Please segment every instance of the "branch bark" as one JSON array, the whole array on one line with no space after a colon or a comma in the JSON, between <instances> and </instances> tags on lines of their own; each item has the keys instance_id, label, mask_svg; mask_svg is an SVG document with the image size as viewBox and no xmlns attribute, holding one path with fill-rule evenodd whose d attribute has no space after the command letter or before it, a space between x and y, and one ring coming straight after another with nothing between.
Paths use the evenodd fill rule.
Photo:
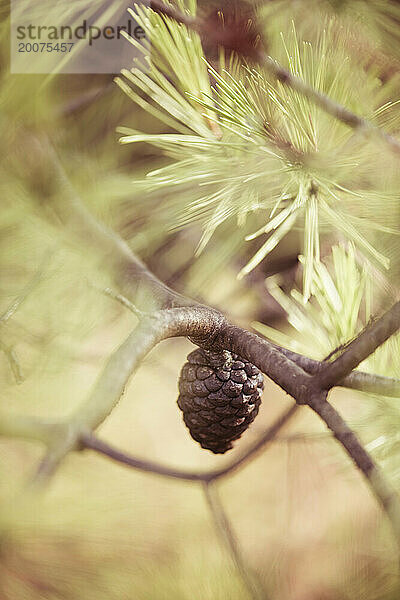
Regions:
<instances>
[{"instance_id":1,"label":"branch bark","mask_svg":"<svg viewBox=\"0 0 400 600\"><path fill-rule=\"evenodd\" d=\"M83 444L96 445L97 451L108 451L110 457L138 467L138 461L128 459L121 454L96 442L88 435L106 418L118 401L129 378L151 348L163 339L179 336L188 337L198 345L208 348L220 347L234 352L253 363L264 372L301 405L307 404L325 423L363 474L388 517L397 541L400 546L400 502L399 498L356 436L340 416L326 400L327 392L318 385L318 378L309 375L273 346L256 335L231 324L219 313L211 308L194 306L162 310L145 319L110 358L98 381L89 397L70 419L67 435L62 436L59 442L50 448L39 468L35 481L43 482L53 473L62 460L71 450L81 449ZM192 480L205 480L194 473ZM167 474L165 468L159 467L160 474ZM174 477L187 478L181 474L175 473Z\"/></svg>"},{"instance_id":2,"label":"branch bark","mask_svg":"<svg viewBox=\"0 0 400 600\"><path fill-rule=\"evenodd\" d=\"M44 441L49 448L33 481L41 483L47 481L70 451L82 449L82 443L106 418L118 402L129 379L149 351L162 340L183 335L201 347L226 349L236 353L254 364L294 399L298 405L307 405L320 416L363 474L388 517L397 540L400 545L400 500L353 432L326 400L327 389L339 384L343 385L352 370L356 366L399 328L400 302L359 336L335 362L319 364L316 374L311 374L302 368L305 364L313 370L316 365L272 344L253 333L229 323L220 312L180 296L157 279L131 251L125 242L114 233L96 221L78 199L56 156L47 142L46 155L62 190L59 201L65 224L85 247L89 244L108 268L118 289L138 304L138 291L146 289L146 298L152 297L156 300L151 306L153 312L140 321L139 325L109 359L89 396L68 420L40 431L40 425L33 432L25 423L14 424L14 434L23 435L25 429L28 437ZM242 457L235 466L240 466L248 457ZM13 427L9 425L6 435L11 433Z\"/></svg>"},{"instance_id":3,"label":"branch bark","mask_svg":"<svg viewBox=\"0 0 400 600\"><path fill-rule=\"evenodd\" d=\"M325 389L329 389L347 376L354 369L395 333L400 329L400 302L398 302L381 317L367 326L357 338L348 344L345 351L334 361L326 364L325 368L316 376L315 381L318 388Z\"/></svg>"},{"instance_id":4,"label":"branch bark","mask_svg":"<svg viewBox=\"0 0 400 600\"><path fill-rule=\"evenodd\" d=\"M190 481L212 482L232 474L247 463L252 458L274 440L281 429L290 421L297 411L297 405L293 405L268 428L262 436L244 452L227 465L217 470L212 470L205 472L197 472L172 468L164 466L158 463L137 458L114 448L110 445L99 439L93 434L84 434L80 439L81 448L95 451L108 457L115 461L130 467L136 469L166 477Z\"/></svg>"},{"instance_id":5,"label":"branch bark","mask_svg":"<svg viewBox=\"0 0 400 600\"><path fill-rule=\"evenodd\" d=\"M380 503L382 508L388 516L397 543L400 549L400 506L399 497L397 493L360 442L355 434L336 410L330 403L326 401L326 393L321 393L310 398L309 407L318 414L332 432L334 436L343 447L349 456L364 476L371 490Z\"/></svg>"},{"instance_id":6,"label":"branch bark","mask_svg":"<svg viewBox=\"0 0 400 600\"><path fill-rule=\"evenodd\" d=\"M400 398L400 380L393 378L368 373L360 371L354 371L336 383L336 386L360 391L366 393L380 395L390 397ZM270 342L282 353L310 375L317 375L326 368L326 363L304 356L293 351L279 346Z\"/></svg>"}]
</instances>

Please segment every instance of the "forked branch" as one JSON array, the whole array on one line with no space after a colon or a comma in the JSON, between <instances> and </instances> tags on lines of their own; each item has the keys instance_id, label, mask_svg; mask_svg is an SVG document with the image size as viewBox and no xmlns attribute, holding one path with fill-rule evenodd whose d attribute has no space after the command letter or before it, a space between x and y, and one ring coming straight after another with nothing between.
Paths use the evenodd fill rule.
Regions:
<instances>
[{"instance_id":1,"label":"forked branch","mask_svg":"<svg viewBox=\"0 0 400 600\"><path fill-rule=\"evenodd\" d=\"M315 362L280 348L255 334L231 323L218 311L178 295L155 277L116 234L97 222L80 202L59 163L56 154L50 148L46 156L62 185L63 193L60 199L66 225L76 237L97 252L108 268L118 291L128 295L128 300L136 305L143 287L156 298L159 309L146 316L109 360L89 396L67 421L58 425L59 438L43 439L49 449L37 474L37 480L44 482L55 470L69 451L82 449L82 440L99 426L117 404L128 381L149 351L163 339L181 336L189 338L199 346L225 349L236 353L254 364L301 405L308 405L322 418L354 462L362 471L377 498L389 517L396 537L400 544L400 504L398 496L391 490L389 482L383 485L384 477L353 432L347 428L343 435L343 422L333 418L326 399L315 404L315 398L322 398L326 387L345 384L349 376L350 387L356 387L359 380L349 371L398 329L399 313L397 305L368 328L368 332L348 346L344 354L331 364ZM391 381L385 387L381 378L371 379L364 373L362 381L396 393L398 383ZM12 434L12 427L8 426L8 435Z\"/></svg>"}]
</instances>

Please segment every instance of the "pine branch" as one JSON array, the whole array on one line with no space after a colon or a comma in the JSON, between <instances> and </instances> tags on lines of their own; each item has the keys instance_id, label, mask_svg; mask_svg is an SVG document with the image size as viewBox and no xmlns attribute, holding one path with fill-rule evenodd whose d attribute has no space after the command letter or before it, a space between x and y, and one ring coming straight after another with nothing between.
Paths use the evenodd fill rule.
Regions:
<instances>
[{"instance_id":1,"label":"pine branch","mask_svg":"<svg viewBox=\"0 0 400 600\"><path fill-rule=\"evenodd\" d=\"M322 389L328 389L342 380L354 369L395 333L400 329L400 302L398 302L381 317L370 324L360 333L358 337L348 344L345 351L334 361L326 364L325 368L316 376L316 385Z\"/></svg>"},{"instance_id":2,"label":"pine branch","mask_svg":"<svg viewBox=\"0 0 400 600\"><path fill-rule=\"evenodd\" d=\"M252 59L284 85L289 87L304 96L329 115L356 131L366 135L373 135L380 139L396 154L400 154L400 141L366 119L354 113L344 106L336 102L326 95L316 90L300 78L292 74L261 49L261 44L254 48L252 38L247 40L240 40L235 48L240 53L246 58ZM228 51L232 49L232 34L239 35L239 31L232 25L231 35L222 27L214 29L212 21L201 19L197 17L190 18L179 10L158 0L151 3L150 8L161 15L171 18L197 32L204 43L208 45L211 41L216 48L223 47ZM138 4L145 3L139 0ZM224 9L223 3L220 10Z\"/></svg>"},{"instance_id":3,"label":"pine branch","mask_svg":"<svg viewBox=\"0 0 400 600\"><path fill-rule=\"evenodd\" d=\"M63 193L61 197L65 225L85 246L90 245L107 265L119 289L136 305L136 291L145 284L164 306L181 302L181 306L156 310L141 320L139 325L111 356L88 397L68 420L58 425L58 436L45 432L43 437L48 449L35 478L34 483L47 481L70 451L82 449L82 441L103 422L118 402L130 377L150 350L162 340L172 337L185 336L201 347L229 350L250 361L283 389L300 405L307 405L320 416L368 481L369 485L388 517L397 541L400 546L400 500L354 433L326 400L327 392L324 388L339 384L357 365L398 329L398 304L348 346L342 356L330 364L322 363L324 371L311 376L279 348L251 332L232 324L219 312L212 308L194 303L176 294L156 278L132 253L126 244L116 234L97 222L79 202L54 154L46 152L61 182ZM5 435L13 433L11 425ZM131 269L127 280L127 265Z\"/></svg>"},{"instance_id":4,"label":"pine branch","mask_svg":"<svg viewBox=\"0 0 400 600\"><path fill-rule=\"evenodd\" d=\"M81 202L62 165L56 151L47 137L32 136L31 143L35 149L37 162L40 163L40 167L56 180L58 184L58 192L56 197L52 199L54 209L58 212L60 219L68 232L80 243L84 242L87 250L94 252L102 266L114 280L118 290L125 295L135 299L134 304L146 311L197 303L182 296L167 286L156 277L131 250L126 242L115 233L96 220ZM25 136L29 136L29 132L25 132Z\"/></svg>"},{"instance_id":5,"label":"pine branch","mask_svg":"<svg viewBox=\"0 0 400 600\"><path fill-rule=\"evenodd\" d=\"M267 600L266 594L254 577L245 563L237 540L228 517L224 509L216 488L212 483L205 483L203 488L208 505L219 535L223 544L227 549L231 557L232 561L236 567L250 595L253 600Z\"/></svg>"},{"instance_id":6,"label":"pine branch","mask_svg":"<svg viewBox=\"0 0 400 600\"><path fill-rule=\"evenodd\" d=\"M100 425L117 404L128 381L149 351L162 340L181 336L188 337L195 343L204 347L216 347L219 343L218 339L220 334L226 327L226 321L222 314L210 308L198 306L161 310L144 319L125 341L111 356L88 397L64 425L64 431L59 440L50 447L41 464L37 473L37 479L44 482L53 474L62 460L69 452L80 448L81 439ZM270 377L293 397L302 381L304 389L312 378L280 353L272 346L260 339L264 346L260 360L264 366L264 372L268 368ZM235 328L231 339L232 351L241 335L248 333L240 328ZM285 377L289 370L291 374L290 378Z\"/></svg>"},{"instance_id":7,"label":"pine branch","mask_svg":"<svg viewBox=\"0 0 400 600\"><path fill-rule=\"evenodd\" d=\"M262 436L244 452L226 466L217 470L211 470L207 472L199 472L170 468L155 462L143 460L116 449L110 445L99 439L93 434L86 434L80 437L80 442L82 449L88 449L93 450L108 457L117 462L142 471L166 477L190 481L212 482L230 475L243 466L258 453L266 448L267 445L275 440L278 433L292 418L297 411L297 405L293 405L268 428Z\"/></svg>"},{"instance_id":8,"label":"pine branch","mask_svg":"<svg viewBox=\"0 0 400 600\"><path fill-rule=\"evenodd\" d=\"M371 490L388 516L398 545L400 548L400 512L399 495L391 485L382 472L374 462L372 458L364 448L355 434L336 410L330 403L326 401L326 393L319 393L311 397L308 404L321 418L346 451L349 456L364 476Z\"/></svg>"},{"instance_id":9,"label":"pine branch","mask_svg":"<svg viewBox=\"0 0 400 600\"><path fill-rule=\"evenodd\" d=\"M400 503L399 499L372 458L366 451L354 433L326 400L327 392L318 386L318 378L309 375L265 340L245 330L231 324L219 313L211 308L194 306L162 310L143 321L111 357L89 397L70 419L64 434L51 446L40 465L34 483L43 483L53 474L62 460L70 451L82 448L82 440L91 440L87 436L107 417L118 401L128 380L150 349L163 339L179 336L189 337L198 345L208 348L224 348L236 353L254 364L294 398L299 405L307 405L322 418L365 477L389 519L396 539L400 546ZM123 458L111 451L115 458Z\"/></svg>"},{"instance_id":10,"label":"pine branch","mask_svg":"<svg viewBox=\"0 0 400 600\"><path fill-rule=\"evenodd\" d=\"M354 371L334 385L336 386L382 396L400 398L400 379L397 379L359 371ZM293 351L273 344L276 348L288 358L294 362L306 372L311 375L317 375L326 368L326 363L304 356Z\"/></svg>"},{"instance_id":11,"label":"pine branch","mask_svg":"<svg viewBox=\"0 0 400 600\"><path fill-rule=\"evenodd\" d=\"M64 429L63 424L59 421L46 420L32 417L9 415L2 410L0 413L0 436L22 439L41 442L49 446L57 439Z\"/></svg>"},{"instance_id":12,"label":"pine branch","mask_svg":"<svg viewBox=\"0 0 400 600\"><path fill-rule=\"evenodd\" d=\"M304 81L298 77L293 75L276 61L271 57L266 54L259 55L259 64L275 77L283 84L298 92L311 101L325 112L344 124L365 135L373 135L382 140L395 154L400 154L400 141L366 119L354 113L345 107L336 102L326 95L314 89Z\"/></svg>"}]
</instances>

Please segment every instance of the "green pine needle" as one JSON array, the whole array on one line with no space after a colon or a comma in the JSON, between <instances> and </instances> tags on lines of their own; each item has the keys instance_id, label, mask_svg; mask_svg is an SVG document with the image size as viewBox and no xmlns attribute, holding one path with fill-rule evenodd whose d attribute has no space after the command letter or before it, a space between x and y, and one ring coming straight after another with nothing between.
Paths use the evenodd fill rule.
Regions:
<instances>
[{"instance_id":1,"label":"green pine needle","mask_svg":"<svg viewBox=\"0 0 400 600\"><path fill-rule=\"evenodd\" d=\"M174 22L165 20L142 7L139 11L140 23L151 41L152 49L148 73L143 73L138 67L123 71L117 82L130 98L177 133L146 134L126 128L121 129L121 144L146 142L157 147L169 160L168 164L149 173L145 179L134 183L150 194L162 194L164 189L173 188L174 194L170 206L170 229L179 229L198 221L202 223L203 233L196 252L202 252L217 228L227 219L236 218L245 239L263 238L258 249L239 273L239 277L247 276L294 229L302 228L304 265L303 295L305 300L310 296L314 270L318 268L320 257L320 235L329 231L332 240L343 238L354 243L360 251L379 268L388 269L390 260L376 248L377 231L393 233L386 225L397 213L397 188L383 189L382 194L388 209L383 218L375 219L379 193L371 190L372 180L371 165L377 156L373 141L361 143L360 135L325 113L302 95L281 83L272 80L260 69L231 62L231 71L225 70L223 52L218 68L207 64L197 34ZM318 42L300 41L294 25L289 35L280 38L289 71L342 104L371 119L384 119L396 104L383 99L381 86L374 76L365 71L355 70L331 20L320 34ZM256 211L261 225L255 233L247 230L247 215ZM368 214L360 219L357 209L361 203Z\"/></svg>"}]
</instances>

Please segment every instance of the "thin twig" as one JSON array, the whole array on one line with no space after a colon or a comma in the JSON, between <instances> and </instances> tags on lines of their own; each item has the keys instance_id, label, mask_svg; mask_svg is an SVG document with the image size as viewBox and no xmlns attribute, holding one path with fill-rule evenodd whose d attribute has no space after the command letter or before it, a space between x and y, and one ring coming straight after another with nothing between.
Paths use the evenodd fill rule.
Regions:
<instances>
[{"instance_id":1,"label":"thin twig","mask_svg":"<svg viewBox=\"0 0 400 600\"><path fill-rule=\"evenodd\" d=\"M242 454L225 467L216 470L209 473L208 480L211 481L219 479L231 474L246 464L249 460L253 458L270 443L276 440L278 441L277 435L282 428L292 419L297 412L298 407L295 403L280 416L276 420L265 432L261 437L257 440Z\"/></svg>"},{"instance_id":2,"label":"thin twig","mask_svg":"<svg viewBox=\"0 0 400 600\"><path fill-rule=\"evenodd\" d=\"M58 435L53 435L48 444L48 448L35 473L30 483L35 488L40 488L44 486L55 473L61 463L70 452L80 449L79 443L79 439L82 434L83 429L82 425L76 425L75 423L66 421L65 423L60 423L54 427L55 431L59 431ZM52 432L50 427L50 437Z\"/></svg>"},{"instance_id":3,"label":"thin twig","mask_svg":"<svg viewBox=\"0 0 400 600\"><path fill-rule=\"evenodd\" d=\"M342 387L357 390L366 393L374 394L383 396L400 398L400 379L397 379L359 371L353 371L342 380L335 384L338 387ZM281 353L294 362L306 372L311 375L316 375L326 368L326 363L307 357L288 349L281 347L271 342Z\"/></svg>"},{"instance_id":4,"label":"thin twig","mask_svg":"<svg viewBox=\"0 0 400 600\"><path fill-rule=\"evenodd\" d=\"M256 583L254 575L246 565L230 522L219 497L215 483L204 483L203 490L220 539L228 551L235 566L245 586L253 600L267 600L266 592L262 590L260 582Z\"/></svg>"},{"instance_id":5,"label":"thin twig","mask_svg":"<svg viewBox=\"0 0 400 600\"><path fill-rule=\"evenodd\" d=\"M350 372L369 356L383 343L399 330L400 326L400 302L398 302L381 317L368 325L358 337L348 344L345 351L334 361L326 364L319 374L315 376L315 385L321 389L329 389L350 374Z\"/></svg>"},{"instance_id":6,"label":"thin twig","mask_svg":"<svg viewBox=\"0 0 400 600\"><path fill-rule=\"evenodd\" d=\"M3 323L9 320L26 300L34 289L40 282L42 278L45 266L48 262L51 250L47 250L40 264L38 269L32 278L23 289L16 299L11 303L8 307L0 316L0 323Z\"/></svg>"},{"instance_id":7,"label":"thin twig","mask_svg":"<svg viewBox=\"0 0 400 600\"><path fill-rule=\"evenodd\" d=\"M242 466L275 439L278 433L288 422L294 415L297 411L297 405L293 405L269 427L263 435L253 444L240 455L230 463L224 467L206 472L199 472L170 468L155 462L137 458L114 448L93 434L89 433L82 435L80 439L80 445L82 449L87 448L95 451L107 456L113 460L136 469L166 477L190 481L197 481L210 482L224 477L230 475Z\"/></svg>"},{"instance_id":8,"label":"thin twig","mask_svg":"<svg viewBox=\"0 0 400 600\"><path fill-rule=\"evenodd\" d=\"M113 447L97 438L94 434L86 434L81 439L82 448L93 450L108 457L117 462L145 472L171 478L189 481L206 481L205 474L167 467L155 462L137 458L114 448Z\"/></svg>"},{"instance_id":9,"label":"thin twig","mask_svg":"<svg viewBox=\"0 0 400 600\"><path fill-rule=\"evenodd\" d=\"M330 403L326 401L326 391L312 396L309 401L309 405L321 418L332 432L334 436L341 444L349 456L364 476L371 490L380 503L387 516L395 537L397 543L400 549L400 500L399 496L379 468L372 458L365 449L355 434L336 410Z\"/></svg>"},{"instance_id":10,"label":"thin twig","mask_svg":"<svg viewBox=\"0 0 400 600\"><path fill-rule=\"evenodd\" d=\"M259 57L260 64L283 84L289 87L302 95L311 101L325 112L351 128L364 134L374 135L386 143L391 150L398 154L400 153L400 141L366 119L359 116L333 100L328 96L318 91L313 88L303 80L291 73L271 57L266 54L261 54Z\"/></svg>"},{"instance_id":11,"label":"thin twig","mask_svg":"<svg viewBox=\"0 0 400 600\"><path fill-rule=\"evenodd\" d=\"M21 367L15 352L13 348L8 346L0 339L0 349L4 354L9 362L10 368L14 376L16 384L21 384L24 380L24 378Z\"/></svg>"},{"instance_id":12,"label":"thin twig","mask_svg":"<svg viewBox=\"0 0 400 600\"><path fill-rule=\"evenodd\" d=\"M124 296L121 294L117 293L110 288L95 288L99 290L99 291L118 302L127 309L140 319L143 319L147 314L138 308Z\"/></svg>"},{"instance_id":13,"label":"thin twig","mask_svg":"<svg viewBox=\"0 0 400 600\"><path fill-rule=\"evenodd\" d=\"M344 106L339 104L326 95L316 90L302 79L293 74L264 52L255 50L254 55L255 60L267 71L276 78L284 85L289 87L302 95L311 101L325 112L354 130L367 135L374 135L385 143L395 154L400 154L400 141L366 119L354 113ZM158 13L173 19L178 22L184 24L189 28L198 32L201 38L207 37L206 23L201 19L194 17L189 17L177 9L158 0L154 0L150 5L151 9ZM224 46L224 37L221 35L220 46ZM145 1L138 0L139 5Z\"/></svg>"}]
</instances>

